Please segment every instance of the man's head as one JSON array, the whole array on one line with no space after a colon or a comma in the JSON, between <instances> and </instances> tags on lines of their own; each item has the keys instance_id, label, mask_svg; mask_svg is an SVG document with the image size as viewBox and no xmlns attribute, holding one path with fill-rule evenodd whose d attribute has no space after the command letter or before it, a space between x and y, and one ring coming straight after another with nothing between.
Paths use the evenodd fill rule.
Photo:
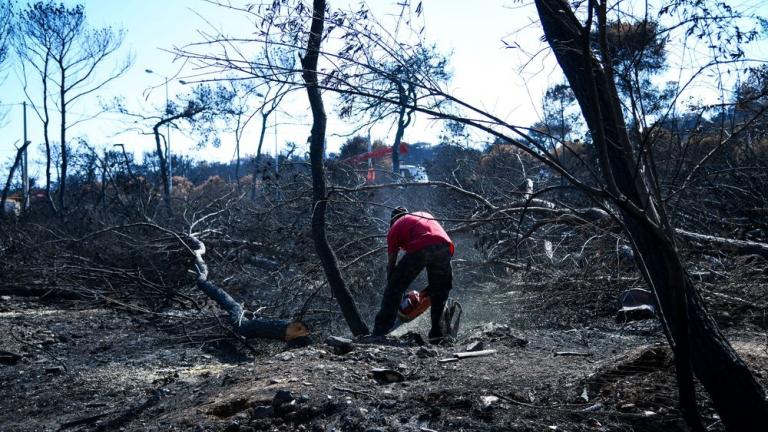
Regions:
<instances>
[{"instance_id":1,"label":"man's head","mask_svg":"<svg viewBox=\"0 0 768 432\"><path fill-rule=\"evenodd\" d=\"M390 227L394 224L396 220L405 215L409 212L408 211L405 207L400 206L392 210L391 214Z\"/></svg>"}]
</instances>

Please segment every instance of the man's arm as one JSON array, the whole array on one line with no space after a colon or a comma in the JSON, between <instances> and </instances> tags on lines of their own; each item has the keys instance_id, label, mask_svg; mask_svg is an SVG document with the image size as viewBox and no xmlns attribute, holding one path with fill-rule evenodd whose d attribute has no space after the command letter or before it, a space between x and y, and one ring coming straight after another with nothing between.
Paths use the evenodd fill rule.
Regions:
<instances>
[{"instance_id":1,"label":"man's arm","mask_svg":"<svg viewBox=\"0 0 768 432\"><path fill-rule=\"evenodd\" d=\"M393 253L388 253L387 277L388 282L391 276L391 275L394 270L396 263L398 252L397 254L397 251Z\"/></svg>"}]
</instances>

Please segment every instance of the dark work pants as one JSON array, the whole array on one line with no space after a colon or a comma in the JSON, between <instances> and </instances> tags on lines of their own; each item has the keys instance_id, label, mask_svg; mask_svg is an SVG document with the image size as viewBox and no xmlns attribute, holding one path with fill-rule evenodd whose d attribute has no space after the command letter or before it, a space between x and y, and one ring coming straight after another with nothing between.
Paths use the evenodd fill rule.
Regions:
<instances>
[{"instance_id":1,"label":"dark work pants","mask_svg":"<svg viewBox=\"0 0 768 432\"><path fill-rule=\"evenodd\" d=\"M431 300L431 329L429 333L429 339L444 337L440 324L441 316L450 291L452 287L452 279L450 245L446 244L436 244L412 253L406 253L397 263L391 275L383 296L380 310L375 319L373 335L385 335L391 330L394 324L401 299L405 291L423 269L427 270L428 283L427 292Z\"/></svg>"}]
</instances>

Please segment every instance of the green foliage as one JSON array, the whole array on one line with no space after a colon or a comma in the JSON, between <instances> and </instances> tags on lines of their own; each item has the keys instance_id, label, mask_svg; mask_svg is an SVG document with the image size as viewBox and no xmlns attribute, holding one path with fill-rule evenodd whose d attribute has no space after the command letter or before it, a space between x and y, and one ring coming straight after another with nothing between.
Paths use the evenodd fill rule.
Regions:
<instances>
[{"instance_id":1,"label":"green foliage","mask_svg":"<svg viewBox=\"0 0 768 432\"><path fill-rule=\"evenodd\" d=\"M351 56L341 73L345 76L340 80L331 82L335 86L352 84L362 90L363 94L351 92L341 92L337 109L340 117L343 119L376 121L397 113L402 105L410 107L418 105L425 95L421 90L421 80L427 80L444 83L450 79L450 74L447 70L448 59L439 52L435 45L418 45L401 57L392 57L372 52L365 55L364 59L355 59L355 51L363 51L371 47L356 46L349 43L341 52ZM357 62L364 60L368 62L361 65Z\"/></svg>"},{"instance_id":2,"label":"green foliage","mask_svg":"<svg viewBox=\"0 0 768 432\"><path fill-rule=\"evenodd\" d=\"M607 54L616 72L622 75L626 75L634 71L657 73L666 69L667 45L666 35L660 30L658 22L646 20L641 20L633 22L616 21L608 23L606 29L606 42L608 50ZM597 33L593 32L593 44L598 45Z\"/></svg>"},{"instance_id":3,"label":"green foliage","mask_svg":"<svg viewBox=\"0 0 768 432\"><path fill-rule=\"evenodd\" d=\"M750 122L745 132L750 138L746 140L747 146L742 152L744 159L768 168L768 66L763 65L748 69L746 79L735 87L733 117L736 122Z\"/></svg>"},{"instance_id":4,"label":"green foliage","mask_svg":"<svg viewBox=\"0 0 768 432\"><path fill-rule=\"evenodd\" d=\"M209 144L216 148L221 144L217 122L224 119L232 113L234 100L236 93L233 89L222 84L212 85L201 84L194 87L189 93L180 95L174 100L170 101L167 108L166 119L175 119L171 122L179 120L184 122L198 139L198 147L203 148Z\"/></svg>"},{"instance_id":5,"label":"green foliage","mask_svg":"<svg viewBox=\"0 0 768 432\"><path fill-rule=\"evenodd\" d=\"M368 145L369 141L367 137L357 135L347 140L340 148L338 157L340 159L344 159L367 152L368 150ZM377 140L372 143L371 150L385 146L382 142Z\"/></svg>"},{"instance_id":6,"label":"green foliage","mask_svg":"<svg viewBox=\"0 0 768 432\"><path fill-rule=\"evenodd\" d=\"M392 33L384 24L373 19L364 5L359 10L350 12L334 12L328 27L329 34L338 27L342 46L333 56L338 67L324 78L324 83L339 92L338 113L341 118L370 124L392 117L398 118L401 130L408 126L416 107L436 107L442 102L435 98L432 89L450 80L451 75L448 69L448 56L438 50L437 45L425 42L422 32L414 32L406 16L411 16L409 1L397 5L402 8ZM413 14L420 16L422 11L420 3Z\"/></svg>"},{"instance_id":7,"label":"green foliage","mask_svg":"<svg viewBox=\"0 0 768 432\"><path fill-rule=\"evenodd\" d=\"M734 101L738 110L749 112L757 112L768 106L768 66L763 65L759 67L748 69L746 79L738 85L735 91Z\"/></svg>"},{"instance_id":8,"label":"green foliage","mask_svg":"<svg viewBox=\"0 0 768 432\"><path fill-rule=\"evenodd\" d=\"M628 118L643 122L646 116L656 114L666 107L675 93L670 94L674 86L662 89L653 83L652 78L667 69L667 31L661 28L658 22L644 19L635 21L615 21L607 23L605 34L606 53L602 51L597 30L592 33L592 46L604 62L609 61L618 90L624 99Z\"/></svg>"},{"instance_id":9,"label":"green foliage","mask_svg":"<svg viewBox=\"0 0 768 432\"><path fill-rule=\"evenodd\" d=\"M685 37L694 37L704 42L711 53L713 61L725 61L742 59L745 55L744 49L745 45L759 39L768 27L764 17L759 17L754 13L738 10L724 1L686 0L673 0L665 2L658 12L659 17L668 16L683 29Z\"/></svg>"},{"instance_id":10,"label":"green foliage","mask_svg":"<svg viewBox=\"0 0 768 432\"><path fill-rule=\"evenodd\" d=\"M448 145L459 146L466 145L469 137L469 132L468 132L465 124L460 122L450 120L444 122L442 130L438 139L438 143L442 145Z\"/></svg>"},{"instance_id":11,"label":"green foliage","mask_svg":"<svg viewBox=\"0 0 768 432\"><path fill-rule=\"evenodd\" d=\"M553 150L558 143L573 139L572 135L582 127L581 116L576 105L576 99L570 87L565 83L560 83L547 89L542 106L543 114L543 119L533 125L530 135L542 145Z\"/></svg>"}]
</instances>

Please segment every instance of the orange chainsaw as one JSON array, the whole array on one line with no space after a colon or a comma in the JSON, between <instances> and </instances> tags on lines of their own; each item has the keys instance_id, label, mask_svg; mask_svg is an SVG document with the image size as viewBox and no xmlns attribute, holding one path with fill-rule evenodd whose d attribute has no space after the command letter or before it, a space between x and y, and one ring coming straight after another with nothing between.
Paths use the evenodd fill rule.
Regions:
<instances>
[{"instance_id":1,"label":"orange chainsaw","mask_svg":"<svg viewBox=\"0 0 768 432\"><path fill-rule=\"evenodd\" d=\"M431 300L427 293L427 287L421 291L411 291L405 294L402 299L399 307L398 314L399 319L403 322L407 322L411 321L420 315L431 306Z\"/></svg>"}]
</instances>

